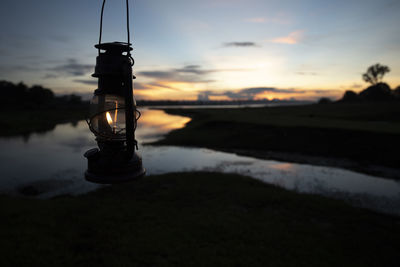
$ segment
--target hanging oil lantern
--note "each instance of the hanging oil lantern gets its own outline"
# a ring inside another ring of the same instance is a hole
[[[98,88],[94,91],[94,95],[90,105],[90,117],[87,121],[90,129],[94,134],[99,148],[95,148],[88,151],[84,154],[88,161],[88,167],[84,177],[89,181],[99,183],[117,183],[129,181],[140,177],[145,174],[141,158],[136,152],[137,148],[137,142],[135,139],[135,132],[140,113],[137,109],[133,93],[133,79],[135,78],[132,73],[133,60],[130,53],[132,49],[129,39],[129,19],[128,20],[128,42],[101,43],[101,25],[100,32],[99,44],[95,45],[99,52],[96,61],[95,71],[92,76],[98,78]],[[101,17],[102,19],[105,0],[103,4]],[[128,5],[127,6],[127,17],[129,18]]]

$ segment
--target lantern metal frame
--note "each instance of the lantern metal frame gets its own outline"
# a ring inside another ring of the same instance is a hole
[[[89,128],[95,135],[99,148],[90,149],[84,155],[88,160],[88,168],[85,173],[85,177],[88,181],[106,184],[126,182],[142,177],[145,173],[142,163],[141,157],[135,151],[135,147],[137,150],[137,142],[135,139],[135,132],[140,113],[137,108],[134,100],[132,80],[136,78],[132,73],[132,68],[134,61],[128,52],[133,49],[129,43],[114,42],[95,45],[97,49],[106,51],[97,55],[95,72],[92,76],[98,78],[98,89],[95,90],[94,97],[113,95],[124,99],[124,106],[117,108],[107,108],[103,109],[99,112],[93,113],[87,121]],[[125,130],[125,139],[117,138],[115,131],[112,135],[102,133],[101,130],[95,129],[92,122],[96,118],[110,111],[125,109],[125,128],[120,129],[120,131]]]
[[[130,181],[142,177],[145,173],[141,158],[135,151],[138,147],[135,138],[135,132],[140,113],[136,106],[133,93],[133,81],[136,77],[132,73],[132,68],[134,61],[130,53],[132,49],[130,41],[129,18],[129,1],[126,0],[126,10],[127,42],[101,43],[102,35],[103,15],[106,0],[103,0],[101,11],[99,41],[95,46],[98,50],[98,55],[96,61],[95,71],[92,76],[98,78],[98,87],[94,92],[94,97],[99,96],[104,96],[103,104],[96,104],[100,106],[105,105],[106,95],[114,95],[124,99],[125,121],[125,128],[121,128],[118,133],[109,134],[105,134],[99,129],[96,130],[93,126],[93,119],[110,111],[123,110],[119,107],[108,109],[104,108],[99,112],[93,113],[87,121],[89,128],[95,135],[99,148],[90,149],[84,155],[88,161],[88,167],[85,173],[85,177],[88,181],[106,184]],[[120,138],[119,132],[125,130],[125,138]]]

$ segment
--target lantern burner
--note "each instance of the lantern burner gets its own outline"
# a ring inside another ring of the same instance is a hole
[[[136,153],[134,153],[131,159],[127,159],[124,153],[120,152],[124,150],[124,144],[119,142],[105,144],[102,149],[94,148],[87,151],[84,155],[88,160],[88,168],[85,174],[86,180],[96,183],[105,184],[111,184],[127,182],[140,178],[145,175],[145,170],[142,165],[141,157]]]

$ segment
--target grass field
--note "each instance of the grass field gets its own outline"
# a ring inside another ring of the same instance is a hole
[[[222,150],[235,151],[249,150],[259,152],[282,152],[299,155],[298,159],[301,163],[301,155],[334,159],[341,159],[350,160],[357,163],[360,169],[372,165],[376,165],[396,168],[400,167],[400,158],[398,154],[400,150],[400,105],[394,101],[390,103],[353,104],[334,104],[256,108],[232,109],[199,109],[195,110],[183,109],[171,109],[165,110],[171,114],[190,116],[193,120],[187,124],[185,128],[173,131],[156,144],[205,147]]]
[[[147,177],[129,184],[111,186],[79,197],[61,197],[49,200],[43,200],[0,196],[2,215],[0,222],[1,249],[0,266],[220,266],[398,266],[398,249],[400,245],[400,221],[398,217],[386,216],[351,207],[338,200],[333,200],[318,196],[299,194],[262,183],[253,179],[235,175],[208,173],[181,173]]]

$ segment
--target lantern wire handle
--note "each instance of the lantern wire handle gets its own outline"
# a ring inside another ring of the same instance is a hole
[[[130,45],[130,31],[129,12],[129,0],[126,0],[126,13],[127,31],[127,43],[129,47]],[[102,36],[103,18],[105,4],[106,0],[103,0],[102,5],[100,19],[100,25],[99,40],[98,44],[101,44]],[[130,52],[130,51],[128,48],[127,56],[132,59]],[[99,47],[98,52],[100,55],[100,49]]]
[[[131,44],[130,43],[130,33],[129,12],[129,0],[126,0],[126,12],[127,28],[127,38],[128,46],[129,48]],[[130,59],[131,58],[130,49],[128,49],[127,55]]]
[[[104,9],[104,8],[106,0],[103,0],[101,11],[100,22],[100,27],[99,40],[98,44],[101,44],[102,34],[103,17]],[[98,54],[100,54],[100,47],[98,50]]]

